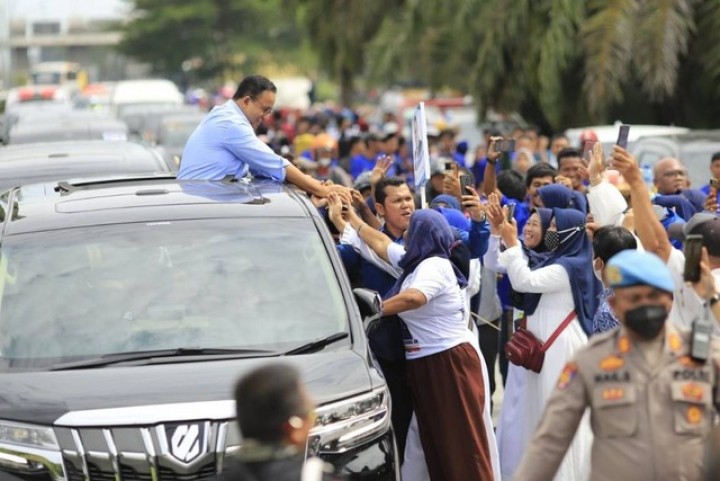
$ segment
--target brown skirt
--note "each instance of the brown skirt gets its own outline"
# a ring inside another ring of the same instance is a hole
[[[412,394],[421,441],[431,481],[493,481],[493,474],[483,415],[484,404],[486,400],[482,378],[482,369],[477,353],[470,344],[465,343],[437,354],[407,361],[408,380]]]

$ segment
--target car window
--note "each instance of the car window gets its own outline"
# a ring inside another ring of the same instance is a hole
[[[6,369],[39,367],[112,353],[192,347],[254,348],[280,350],[348,329],[347,313],[339,284],[325,247],[314,225],[307,219],[271,219],[213,220],[127,224],[14,236],[4,238],[0,258],[0,353]]]

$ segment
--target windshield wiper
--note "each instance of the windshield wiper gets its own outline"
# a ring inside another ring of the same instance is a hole
[[[73,362],[54,365],[49,369],[52,371],[67,370],[87,368],[100,367],[127,362],[149,360],[157,358],[171,358],[191,356],[226,356],[230,359],[241,357],[255,357],[276,356],[281,354],[275,351],[256,349],[218,348],[205,348],[181,347],[170,349],[108,354],[95,358]]]
[[[350,333],[346,332],[339,332],[329,336],[315,340],[297,347],[285,352],[284,355],[293,355],[309,353],[322,349],[328,345],[348,337]]]

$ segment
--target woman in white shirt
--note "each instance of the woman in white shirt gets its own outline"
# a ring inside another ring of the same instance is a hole
[[[578,210],[555,208],[550,226],[543,237],[543,242],[548,252],[547,256],[529,266],[518,240],[515,224],[505,222],[501,228],[503,242],[507,248],[499,256],[499,263],[505,267],[514,290],[524,293],[523,309],[526,316],[526,328],[542,342],[546,342],[572,311],[576,317],[559,335],[545,354],[545,360],[540,373],[525,371],[525,394],[523,418],[524,436],[516,442],[522,446],[532,435],[538,424],[546,403],[557,382],[563,367],[572,357],[576,351],[587,343],[587,333],[592,333],[592,318],[597,306],[597,295],[599,286],[591,268],[592,248],[585,232],[585,215]],[[589,475],[592,435],[586,419],[581,426],[554,480],[573,481],[587,479]]]
[[[467,316],[462,289],[467,283],[465,278],[449,259],[454,237],[448,223],[442,215],[432,210],[420,210],[413,213],[406,235],[405,252],[401,259],[393,259],[388,250],[391,240],[385,236],[379,236],[355,216],[349,218],[350,223],[364,241],[384,259],[401,267],[404,271],[384,303],[383,314],[398,314],[406,324],[405,343],[408,377],[423,448],[431,481],[492,480],[493,476],[488,441],[483,419],[483,412],[486,399],[480,372],[481,366],[477,352],[472,346],[471,332],[467,326]]]

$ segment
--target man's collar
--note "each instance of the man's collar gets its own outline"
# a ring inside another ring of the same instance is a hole
[[[232,107],[238,114],[239,112],[248,123],[250,122],[243,110],[240,107],[234,99],[231,99],[227,101],[232,104]]]
[[[402,232],[399,236],[395,237],[388,229],[386,224],[384,224],[381,229],[381,231],[389,237],[390,237],[393,242],[397,242],[401,240],[402,240],[403,236]]]

